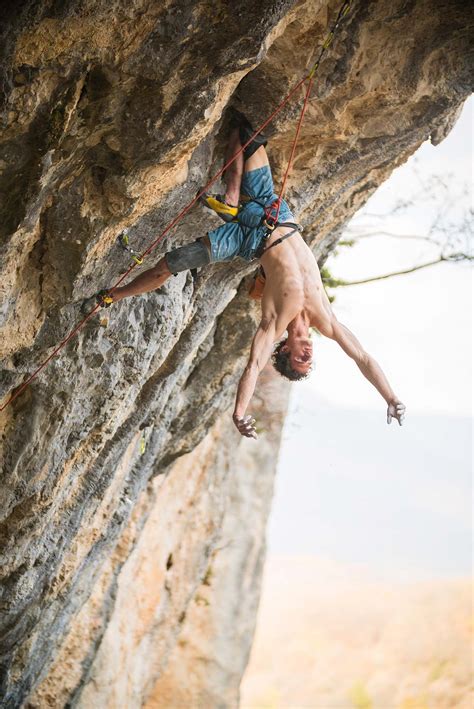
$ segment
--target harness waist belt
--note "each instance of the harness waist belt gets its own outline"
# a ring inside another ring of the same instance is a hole
[[[294,228],[289,232],[283,235],[277,239],[271,244],[267,247],[262,250],[260,254],[260,257],[266,252],[275,246],[280,244],[287,239],[296,233],[300,231],[299,227],[298,225],[294,225],[287,223],[289,224],[281,224],[278,226],[294,226]]]

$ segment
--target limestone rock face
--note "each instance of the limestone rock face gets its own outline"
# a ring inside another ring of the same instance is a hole
[[[254,629],[264,555],[265,525],[272,495],[274,462],[287,402],[288,385],[282,387],[270,366],[263,373],[253,411],[259,416],[268,400],[272,403],[272,417],[268,417],[257,447],[238,437],[229,416],[216,423],[196,449],[175,462],[167,475],[156,476],[138,498],[128,523],[109,558],[102,564],[91,594],[72,621],[45,679],[29,699],[28,706],[61,706],[71,702],[85,708],[108,706],[119,707],[236,706],[240,681],[248,658]],[[98,647],[91,653],[93,638],[101,638]]]
[[[239,439],[228,416],[258,317],[255,306],[247,299],[245,278],[256,265],[237,260],[173,278],[159,291],[121,303],[88,321],[20,396],[0,414],[2,477],[0,492],[1,594],[1,694],[4,706],[118,705],[124,695],[131,706],[158,705],[163,694],[186,698],[186,689],[218,707],[237,702],[239,676],[247,658],[258,594],[263,538],[286,390],[275,410],[262,384],[262,447]],[[0,55],[1,79],[0,200],[0,394],[3,402],[79,323],[82,299],[115,282],[130,264],[128,255],[117,246],[116,235],[127,226],[134,249],[144,251],[221,165],[231,105],[245,111],[256,124],[268,116],[307,69],[340,5],[332,0],[268,0],[231,3],[136,0],[10,0],[2,4]],[[438,143],[449,132],[460,106],[472,87],[472,11],[465,2],[438,3],[433,0],[356,0],[320,66],[288,188],[288,198],[305,228],[305,237],[321,260],[335,243],[344,224],[394,168],[430,136]],[[299,99],[285,106],[267,130],[276,184],[281,180],[301,103]],[[218,223],[195,206],[157,245],[144,263],[150,265],[171,247],[194,239]],[[182,671],[202,649],[203,670],[183,679]],[[252,535],[244,520],[254,519]],[[232,589],[242,590],[238,604]]]

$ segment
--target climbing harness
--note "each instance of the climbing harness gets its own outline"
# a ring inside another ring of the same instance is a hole
[[[236,159],[255,139],[282,109],[303,85],[307,80],[308,84],[305,94],[303,107],[300,115],[290,156],[282,183],[282,187],[277,202],[275,218],[267,217],[268,228],[273,231],[278,220],[281,202],[292,163],[301,127],[315,75],[324,54],[331,44],[342,19],[350,9],[351,0],[345,0],[340,9],[335,22],[322,45],[317,59],[311,67],[309,73],[304,75],[295,85],[278,105],[270,115],[223,167],[214,175],[202,189],[178,214],[165,228],[141,255],[141,262],[160,243],[168,232],[189,212],[199,199]],[[98,302],[93,308],[54,349],[51,353],[22,384],[12,390],[10,397],[0,408],[0,413],[15,400],[39,374],[47,365],[97,311],[101,307]],[[138,264],[135,260],[109,290],[107,294],[113,294],[114,289],[116,289]]]
[[[297,223],[291,222],[280,222],[276,216],[276,211],[279,211],[279,207],[278,198],[268,205],[258,198],[241,195],[242,200],[246,205],[252,202],[259,205],[263,210],[263,215],[257,228],[259,227],[263,228],[263,233],[261,241],[254,253],[254,258],[260,258],[264,252],[271,248],[264,246],[277,227],[293,227],[292,231],[286,234],[284,238],[282,237],[276,240],[271,246],[279,244],[294,233],[303,231],[303,227]]]
[[[264,216],[262,219],[262,224],[266,231],[265,231],[259,246],[255,252],[254,257],[260,259],[262,255],[273,247],[278,245],[296,233],[300,233],[303,229],[300,225],[290,222],[280,222],[278,221],[268,226]],[[277,227],[293,227],[293,229],[280,237],[267,247],[266,243]]]
[[[130,246],[128,230],[124,229],[119,235],[117,239],[118,242],[121,247],[130,254],[132,258],[137,265],[141,265],[143,262],[143,257],[138,253]]]
[[[286,223],[281,226],[295,226],[291,231],[286,233],[277,239],[271,244],[263,249],[261,255],[273,248],[292,236],[296,233],[300,232],[301,228],[299,225],[293,225],[290,223]]]

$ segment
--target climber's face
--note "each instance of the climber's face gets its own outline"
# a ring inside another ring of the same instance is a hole
[[[289,353],[289,361],[292,369],[302,375],[307,375],[311,369],[313,360],[313,344],[311,339],[307,337],[298,337],[292,339],[291,344],[286,343],[280,351]]]

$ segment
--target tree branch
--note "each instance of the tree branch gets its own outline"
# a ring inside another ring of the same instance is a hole
[[[437,264],[443,262],[449,261],[452,259],[441,256],[436,260],[432,261],[412,267],[408,269],[393,272],[360,280],[352,281],[346,281],[342,279],[338,279],[331,277],[323,277],[322,279],[325,285],[332,288],[338,287],[358,285],[385,279],[396,276],[408,274]]]
[[[354,229],[353,233],[349,228],[346,233],[350,240],[355,242],[365,238],[369,238],[381,236],[397,239],[418,240],[430,243],[439,246],[442,244],[428,235],[425,236],[420,234],[398,234],[391,232],[382,230],[372,231],[365,231],[361,233],[357,233]],[[343,239],[340,243],[344,244],[347,239]]]

